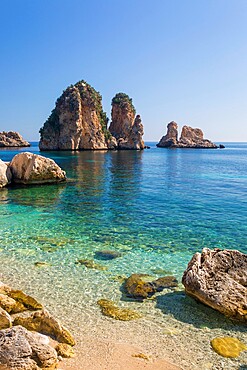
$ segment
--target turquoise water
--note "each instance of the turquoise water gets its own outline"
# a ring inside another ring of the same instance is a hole
[[[15,253],[21,258],[26,258],[35,253],[56,263],[67,264],[74,263],[77,258],[94,258],[94,252],[101,249],[111,249],[121,251],[124,257],[111,262],[111,267],[116,273],[151,272],[156,268],[163,268],[180,277],[192,255],[204,247],[238,249],[243,252],[247,252],[247,144],[227,143],[224,150],[160,149],[151,144],[151,149],[140,152],[129,151],[115,152],[43,152],[42,154],[52,158],[67,172],[68,181],[66,184],[23,187],[4,189],[0,192],[0,207],[1,247],[7,255]],[[19,150],[8,150],[0,150],[1,160],[9,161]],[[38,153],[37,142],[29,150]]]
[[[84,341],[85,336],[135,345],[155,356],[168,358],[186,370],[238,370],[247,364],[247,355],[244,351],[238,359],[224,359],[212,351],[209,341],[215,337],[228,335],[236,337],[247,343],[247,334],[244,327],[233,323],[222,315],[186,296],[180,284],[177,292],[167,289],[157,295],[156,300],[147,300],[142,303],[129,300],[122,294],[121,278],[134,273],[147,273],[156,277],[170,273],[180,279],[192,255],[204,247],[237,249],[246,253],[247,227],[247,144],[226,143],[226,149],[220,150],[165,149],[157,148],[151,142],[151,149],[140,152],[129,151],[115,152],[45,152],[41,154],[53,158],[67,173],[68,180],[65,184],[15,187],[0,190],[0,254],[1,258],[0,279],[11,285],[24,290],[38,299],[73,332],[77,340],[78,353],[71,369],[83,369],[81,362],[84,355]],[[96,302],[101,298],[113,299],[118,305],[139,311],[144,317],[138,321],[122,322],[103,316]],[[28,150],[38,153],[37,143],[30,148],[17,150],[0,149],[0,158],[9,162],[17,152]],[[99,260],[94,252],[107,249],[121,252],[122,256],[113,260]],[[74,263],[79,259],[91,259],[107,268],[106,270],[93,270]],[[46,262],[44,267],[36,267],[35,262]]]

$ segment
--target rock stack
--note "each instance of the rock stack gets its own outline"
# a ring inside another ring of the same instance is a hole
[[[55,107],[50,116],[40,130],[41,137],[39,144],[40,150],[96,150],[119,149],[134,149],[138,150],[144,148],[144,143],[142,139],[143,133],[143,126],[139,115],[135,116],[135,110],[131,100],[126,94],[120,93],[115,96],[112,101],[112,121],[109,130],[107,129],[108,119],[102,107],[102,97],[94,88],[84,81],[81,81],[67,88],[57,100]]]
[[[157,147],[183,148],[217,148],[217,145],[213,143],[209,140],[203,138],[203,133],[201,129],[197,128],[193,128],[189,126],[183,126],[180,138],[178,141],[178,126],[176,122],[172,121],[167,126],[167,135],[163,136],[157,145]]]
[[[30,143],[24,140],[21,135],[17,132],[11,131],[7,132],[3,131],[4,132],[0,132],[0,147],[29,147],[30,145]]]

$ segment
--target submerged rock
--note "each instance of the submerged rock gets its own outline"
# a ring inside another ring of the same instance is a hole
[[[16,183],[29,184],[57,183],[66,180],[66,175],[64,171],[51,159],[42,156],[27,152],[23,152],[14,156],[12,160],[9,165],[12,175],[12,181]]]
[[[3,131],[4,132],[0,132],[0,147],[30,147],[30,143],[24,140],[21,135],[17,132],[11,131],[7,132]]]
[[[247,255],[235,250],[223,250],[217,249],[211,250],[205,247],[201,253],[196,253],[192,258],[183,276],[182,280],[186,293],[227,316],[233,319],[239,320],[246,323],[247,321]]]
[[[161,291],[165,288],[170,288],[178,286],[178,281],[172,276],[167,276],[159,278],[154,280],[145,274],[133,274],[125,281],[125,288],[127,295],[136,299],[142,300],[146,298],[150,297],[156,293]]]
[[[50,346],[43,342],[42,338],[36,333],[32,333],[20,326],[17,326],[12,328],[3,330],[0,331],[0,367],[9,370],[36,370],[45,368],[51,370],[56,368],[58,363],[57,352]]]
[[[75,341],[73,337],[67,328],[66,328],[45,309],[39,311],[33,312],[25,312],[15,315],[13,325],[20,325],[24,327],[29,330],[38,332],[47,335],[51,336],[59,342],[65,343],[71,345],[75,345]]]
[[[82,260],[84,259],[80,259],[75,262],[77,264],[85,265],[84,266],[91,269],[101,270],[104,271],[102,270],[106,270],[108,269],[107,266],[104,266],[94,262],[93,260],[86,260],[88,259]]]
[[[127,321],[136,319],[141,318],[141,314],[137,312],[127,308],[122,308],[118,307],[115,303],[110,300],[105,299],[101,299],[97,302],[101,309],[103,314],[112,318],[117,319],[115,320]]]
[[[235,358],[239,356],[242,351],[247,350],[247,346],[242,342],[236,338],[230,337],[219,337],[212,340],[211,341],[211,345],[215,352],[224,357]]]
[[[201,129],[197,128],[193,128],[189,126],[183,126],[180,138],[178,141],[178,126],[176,122],[172,121],[167,126],[167,135],[163,136],[157,145],[157,147],[183,148],[217,148],[217,146],[209,140],[203,138],[203,133]]]
[[[132,100],[127,94],[122,93],[118,93],[112,100],[111,123],[109,129],[110,133],[116,138],[117,142],[117,149],[131,149],[137,150],[144,149],[144,142],[142,138],[144,133],[140,115],[135,116],[136,111],[133,105]]]
[[[8,167],[6,163],[1,160],[0,161],[0,188],[4,187],[10,183],[11,181],[12,176],[11,172]]]
[[[107,124],[108,120],[102,106],[102,96],[91,86],[83,80],[73,85],[69,86],[57,100],[56,105],[51,114],[40,130],[41,136],[39,146],[41,150],[100,150],[108,148],[107,141],[112,138],[107,129]]]
[[[110,250],[103,250],[101,251],[96,251],[95,253],[95,257],[99,259],[106,260],[111,260],[122,256],[123,255],[119,252]]]

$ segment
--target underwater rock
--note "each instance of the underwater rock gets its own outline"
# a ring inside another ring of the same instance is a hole
[[[137,312],[127,308],[121,308],[117,306],[116,305],[113,301],[105,299],[99,299],[97,303],[101,308],[103,315],[113,318],[117,320],[125,321],[134,320],[140,318],[141,318],[141,314]]]
[[[9,329],[1,330],[0,333],[0,363],[3,367],[3,369],[14,370],[36,370],[45,368],[51,370],[55,369],[58,363],[57,354],[53,348],[47,344],[45,344],[38,334],[29,332],[24,328],[20,326],[16,326]]]
[[[247,350],[247,346],[242,342],[236,338],[230,337],[218,337],[211,340],[211,345],[215,352],[224,357],[235,358],[239,356],[242,351]]]
[[[80,259],[75,262],[77,264],[85,265],[84,266],[91,269],[101,270],[103,271],[108,269],[108,267],[106,266],[104,266],[94,262],[93,260],[81,259]]]
[[[57,100],[55,107],[44,125],[40,130],[41,137],[39,144],[40,150],[97,150],[108,149],[107,142],[112,137],[107,129],[108,118],[102,107],[102,97],[95,89],[86,82],[82,80],[75,84],[68,87]]]
[[[75,345],[75,341],[71,333],[56,319],[45,309],[39,311],[33,312],[25,312],[15,315],[13,325],[20,325],[31,331],[36,331],[43,334],[48,335],[55,338],[59,342],[65,343],[71,345]]]
[[[66,180],[66,175],[64,171],[51,159],[35,154],[28,152],[23,152],[15,155],[9,165],[12,175],[12,182],[16,183],[29,184],[57,183]]]
[[[21,135],[17,132],[11,131],[7,132],[3,131],[4,132],[0,132],[0,147],[30,147],[30,143],[29,143],[23,139]]]
[[[247,255],[235,250],[222,250],[218,249],[211,250],[205,247],[201,253],[196,253],[192,258],[183,276],[182,280],[186,293],[214,309],[233,319],[239,320],[246,323],[247,321]]]
[[[99,259],[105,260],[109,260],[117,258],[122,256],[123,255],[119,252],[111,250],[104,250],[100,251],[96,251],[95,253],[95,257]]]
[[[55,348],[57,352],[58,355],[65,358],[69,358],[74,357],[74,350],[72,346],[65,343],[59,343]]]
[[[46,262],[36,262],[33,264],[37,267],[46,267],[50,266],[50,264]]]
[[[0,188],[4,187],[10,183],[11,181],[12,175],[10,170],[6,163],[1,160],[0,161]]]
[[[0,330],[8,328],[12,326],[12,322],[11,317],[4,309],[0,307]],[[0,344],[1,346],[1,342]]]
[[[165,288],[170,288],[178,286],[178,281],[172,276],[167,276],[159,278],[153,281],[151,277],[146,282],[148,275],[144,274],[133,274],[126,280],[125,287],[128,296],[138,299],[142,300],[146,298],[150,297],[156,293],[161,291]]]
[[[142,138],[144,133],[141,119],[140,115],[135,116],[136,111],[133,105],[132,100],[127,94],[122,93],[118,93],[112,100],[111,123],[109,129],[110,132],[117,141],[117,149],[123,149],[140,150],[144,149],[144,142]]]

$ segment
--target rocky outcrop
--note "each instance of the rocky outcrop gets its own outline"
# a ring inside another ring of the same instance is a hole
[[[47,342],[44,337],[36,333],[32,333],[20,326],[14,327],[0,331],[0,368],[8,370],[36,370],[45,368],[51,370],[57,368],[58,360],[57,353]]]
[[[122,93],[118,93],[112,100],[112,109],[111,114],[112,118],[109,130],[112,135],[117,141],[117,149],[133,149],[137,150],[144,149],[144,142],[142,139],[144,133],[141,119],[139,115],[135,116],[136,111],[133,105],[132,101],[127,94]]]
[[[178,126],[176,122],[172,121],[167,126],[167,135],[163,136],[157,145],[157,147],[183,148],[217,148],[217,145],[213,143],[209,140],[203,138],[203,133],[201,129],[197,128],[193,128],[189,126],[183,126],[180,138],[178,141]]]
[[[247,323],[247,255],[235,250],[224,250],[216,249],[212,250],[204,248],[201,253],[196,253],[192,258],[183,276],[182,282],[185,287],[186,293],[207,305],[219,311],[225,315],[234,319]]]
[[[41,136],[39,146],[41,150],[93,150],[108,149],[107,143],[111,138],[107,128],[108,119],[103,111],[102,104],[102,97],[96,90],[84,81],[80,81],[74,85],[72,85],[66,89],[56,102],[56,106],[40,131]]]
[[[7,132],[3,131],[4,132],[0,132],[0,147],[29,147],[30,145],[30,143],[24,140],[21,135],[17,132],[11,131]]]
[[[74,354],[71,346],[75,345],[75,340],[69,331],[55,318],[34,298],[19,290],[14,289],[0,282],[0,369],[27,370],[49,369],[50,370],[55,369],[58,361],[57,354],[61,355],[62,350],[65,357],[70,357]],[[52,346],[57,346],[57,353],[49,344],[50,342],[50,336],[52,339]]]
[[[177,145],[178,141],[178,126],[176,122],[172,121],[167,126],[167,134],[161,138],[160,142],[157,145],[157,147],[173,147]]]
[[[1,160],[0,161],[0,188],[1,188],[9,184],[11,181],[12,176],[10,171],[6,163]]]
[[[12,174],[12,182],[16,183],[27,184],[57,183],[66,180],[66,175],[64,171],[51,159],[42,156],[27,152],[23,152],[14,156],[12,160],[9,165],[9,168]]]
[[[140,300],[142,300],[152,296],[157,292],[159,292],[166,288],[172,288],[178,286],[178,281],[172,276],[167,276],[161,277],[155,280],[148,275],[144,274],[133,274],[125,281],[125,289],[128,296]]]

